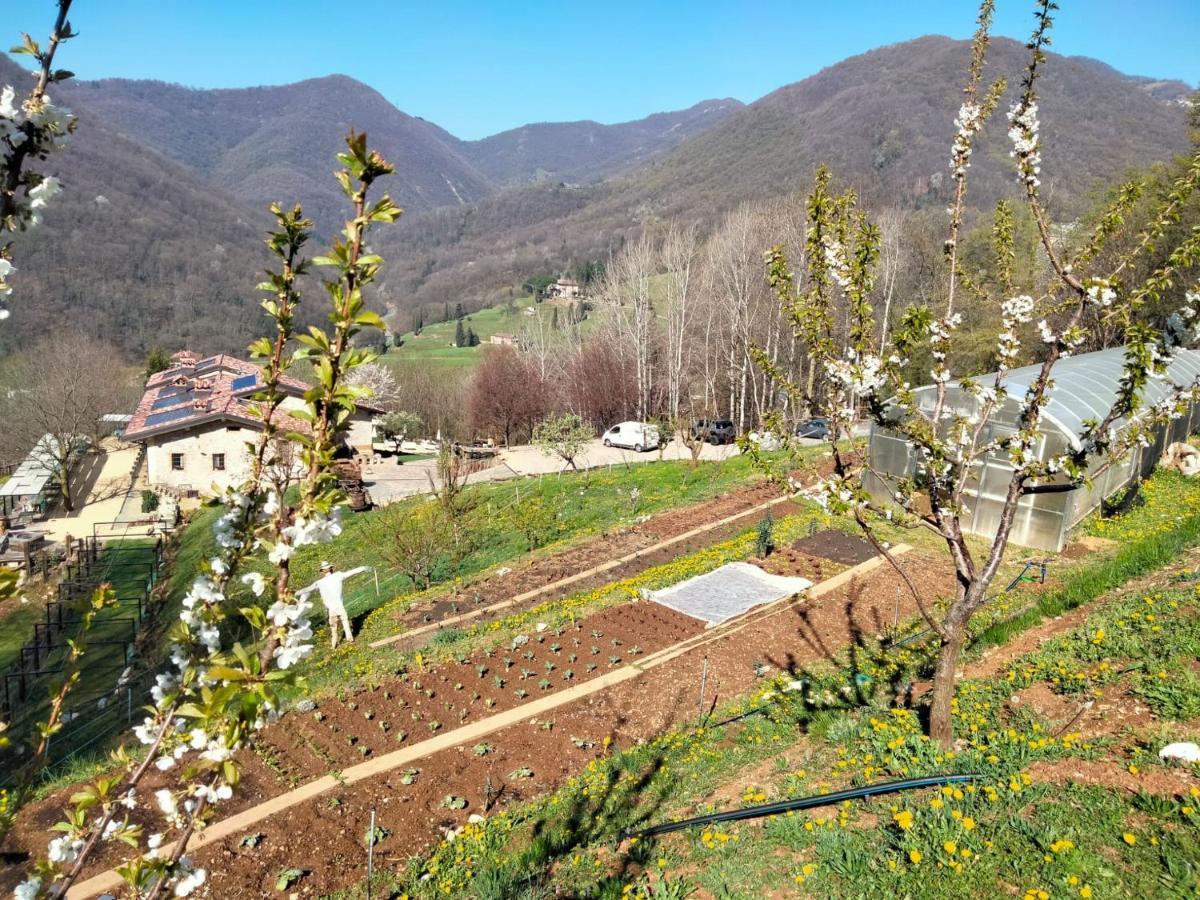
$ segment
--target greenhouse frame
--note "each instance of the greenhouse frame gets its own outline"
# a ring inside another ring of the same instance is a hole
[[[1181,417],[1156,428],[1148,447],[1137,447],[1112,464],[1104,454],[1089,459],[1091,486],[1022,496],[1010,535],[1013,543],[1058,553],[1063,548],[1072,529],[1086,516],[1138,476],[1149,475],[1170,443],[1184,440],[1200,427],[1200,404],[1196,402]],[[1041,417],[1040,436],[1035,448],[1038,458],[1044,461],[1062,454],[1068,447],[1077,448],[1085,420],[1102,420],[1115,401],[1125,362],[1123,346],[1059,360],[1052,370],[1053,385]],[[967,533],[990,538],[996,534],[1013,468],[1003,453],[987,454],[963,493],[962,525]],[[868,435],[870,467],[863,480],[874,501],[894,504],[894,488],[900,480],[916,477],[916,452],[906,438],[875,424]],[[1040,371],[1040,364],[1013,369],[1002,379],[1008,396],[991,414],[981,436],[981,443],[1015,432],[1022,399]],[[1200,352],[1180,349],[1170,365],[1165,379],[1151,379],[1142,393],[1142,410],[1171,395],[1177,387],[1189,387],[1200,381]],[[980,401],[956,384],[946,385],[946,410],[968,416],[978,413]],[[927,385],[914,391],[921,412],[931,415],[936,401],[936,385]],[[989,387],[996,378],[995,372],[972,380]],[[1117,429],[1128,427],[1133,420],[1118,419]]]

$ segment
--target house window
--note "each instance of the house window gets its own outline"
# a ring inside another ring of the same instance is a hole
[[[212,467],[214,471],[225,471],[225,453],[214,453],[212,456]]]
[[[233,425],[227,427],[228,431],[232,432],[241,430],[241,426]]]
[[[184,469],[183,458],[183,453],[172,453],[170,457],[171,463],[171,469],[174,471],[181,471]]]

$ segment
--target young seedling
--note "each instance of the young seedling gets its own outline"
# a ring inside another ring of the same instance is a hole
[[[363,846],[367,847],[381,842],[391,835],[391,831],[377,824],[373,829],[368,828],[363,837]]]
[[[532,778],[534,774],[532,770],[526,767],[522,767],[515,770],[509,774],[509,778],[514,780]]]
[[[275,884],[276,891],[281,892],[287,891],[291,886],[297,882],[307,874],[307,870],[292,867],[285,869],[279,872]]]
[[[406,786],[414,784],[420,772],[420,770],[416,768],[410,768],[403,773],[400,778],[400,782]]]
[[[476,756],[484,756],[494,751],[493,745],[484,742],[478,744],[473,747],[473,751]]]
[[[467,805],[467,799],[453,795],[448,795],[443,801],[442,805],[446,808],[453,810],[459,810],[464,809]]]

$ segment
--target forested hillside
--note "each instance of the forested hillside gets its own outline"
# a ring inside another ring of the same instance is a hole
[[[725,120],[744,106],[740,101],[727,98],[703,101],[686,110],[656,114],[631,122],[607,125],[591,121],[531,124],[475,141],[457,143],[461,152],[492,179],[501,184],[516,184],[543,181],[590,182],[640,164]]]
[[[825,162],[873,208],[942,209],[952,192],[948,151],[959,97],[958,80],[967,63],[968,43],[928,36],[854,57],[768,95],[626,177],[585,188],[531,187],[497,194],[468,209],[443,210],[409,221],[394,233],[397,267],[404,278],[397,287],[408,303],[439,304],[463,295],[482,297],[540,267],[553,269],[581,259],[605,256],[644,225],[674,218],[711,228],[720,215],[739,204],[806,189],[817,166]],[[1132,168],[1171,158],[1187,146],[1185,84],[1128,77],[1095,60],[1049,55],[1042,108],[1045,129],[1044,169],[1056,182],[1050,210],[1058,221],[1070,221],[1092,205],[1104,189]],[[1016,192],[1002,112],[986,127],[971,170],[976,211]],[[1016,41],[996,39],[988,65],[989,78],[1007,76],[1010,86],[1003,110],[1015,93],[1025,50]]]
[[[607,257],[642,229],[675,219],[709,231],[733,207],[805,189],[816,166],[824,161],[874,209],[940,210],[950,195],[947,152],[967,43],[929,36],[851,58],[745,106],[723,99],[617,126],[585,122],[530,125],[470,143],[398,110],[375,90],[341,75],[276,87],[201,91],[163,83],[114,80],[69,82],[56,91],[81,117],[70,151],[56,160],[67,192],[37,236],[19,239],[16,313],[2,340],[10,345],[69,317],[92,321],[94,330],[137,356],[155,344],[238,350],[259,318],[253,288],[266,257],[258,248],[269,202],[300,202],[327,234],[344,216],[341,193],[330,175],[342,133],[352,127],[365,131],[398,170],[385,186],[407,210],[399,226],[378,242],[388,266],[371,301],[401,331],[411,326],[413,310],[461,303],[473,310],[510,296],[528,277]],[[1046,121],[1044,163],[1056,186],[1049,208],[1059,222],[1070,222],[1128,169],[1171,157],[1186,146],[1185,84],[1124,75],[1094,60],[1050,55],[1043,110]],[[1014,191],[1002,114],[982,135],[972,171],[974,202],[981,208]],[[993,49],[988,76],[1017,77],[1022,46],[999,38]],[[25,77],[7,58],[0,57],[0,83]]]

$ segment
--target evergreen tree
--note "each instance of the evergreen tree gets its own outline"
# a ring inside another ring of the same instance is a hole
[[[415,335],[419,335],[424,327],[423,313],[423,309],[419,308],[415,313],[414,326],[413,331]]]
[[[463,319],[463,310],[461,302],[457,302],[455,309],[455,318],[459,320]]]
[[[467,345],[466,343],[467,337],[461,319],[457,321],[456,326],[454,342],[454,347],[462,347]]]
[[[557,331],[559,328],[559,310],[557,306],[553,308],[550,325],[553,331]]]
[[[151,376],[159,372],[167,370],[171,367],[171,359],[161,347],[153,347],[147,355],[145,366],[145,376],[147,379]]]
[[[467,339],[467,346],[474,347],[479,345],[480,341],[473,329],[468,328]]]

